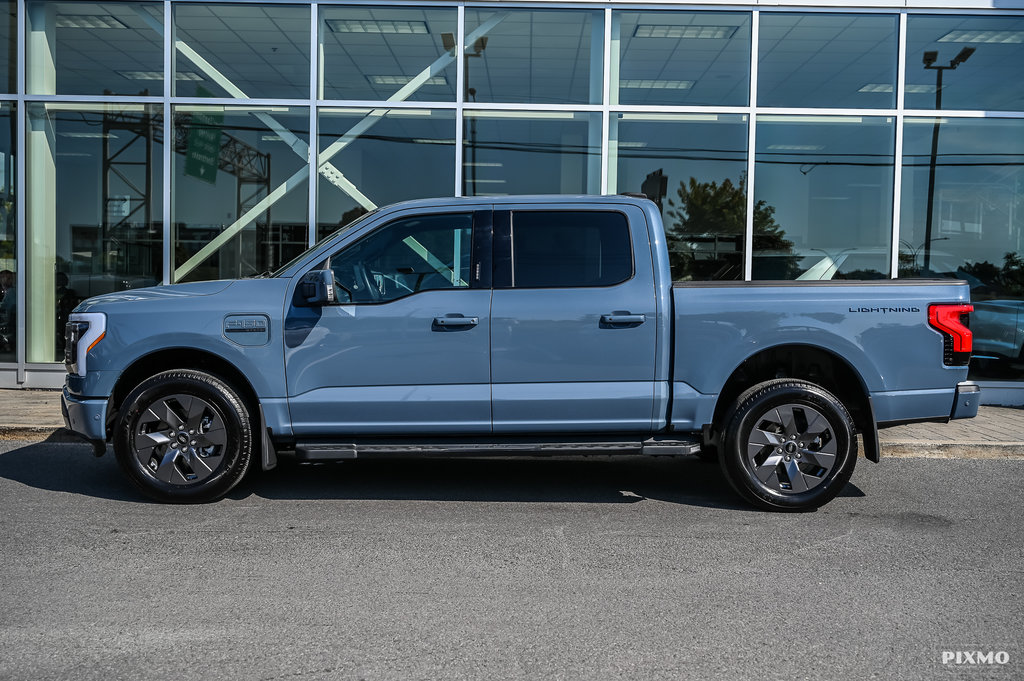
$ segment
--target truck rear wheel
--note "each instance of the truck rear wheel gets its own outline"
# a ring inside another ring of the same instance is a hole
[[[731,485],[744,499],[762,508],[773,510],[807,510],[819,507],[834,498],[851,478],[856,463],[857,449],[852,418],[843,404],[828,391],[812,383],[790,379],[779,379],[758,384],[739,396],[724,420],[724,436],[720,461],[724,473]]]
[[[218,378],[200,371],[174,370],[158,374],[144,381],[127,396],[121,408],[114,434],[114,450],[119,463],[133,484],[149,497],[163,502],[192,503],[213,501],[226,495],[244,476],[252,458],[253,440],[251,421],[245,404],[230,386]]]

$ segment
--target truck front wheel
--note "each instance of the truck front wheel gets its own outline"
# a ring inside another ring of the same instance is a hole
[[[723,421],[725,427],[720,464],[730,484],[743,498],[757,506],[772,510],[807,510],[821,506],[836,496],[851,478],[856,463],[857,447],[852,418],[842,403],[828,391],[812,383],[790,379],[780,379],[765,382],[752,387],[739,396]]]
[[[144,381],[127,396],[120,411],[114,434],[114,450],[119,463],[133,484],[149,497],[163,502],[190,503],[213,501],[226,495],[244,476],[252,458],[253,440],[251,421],[245,404],[228,384],[218,378],[200,371],[173,370],[158,374]]]

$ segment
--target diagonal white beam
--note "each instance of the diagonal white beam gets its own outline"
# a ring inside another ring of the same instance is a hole
[[[194,49],[182,40],[175,40],[175,48],[191,61],[212,80],[232,96],[239,99],[249,99],[247,94]],[[301,158],[307,163],[309,162],[309,145],[266,112],[253,112],[254,116],[274,132]],[[335,167],[328,163],[319,168],[319,172],[334,185],[351,196],[365,208],[371,210],[376,207],[364,194]],[[152,15],[137,6],[137,13],[155,30],[162,33],[163,27]],[[278,199],[265,204],[261,203],[263,210],[249,210],[243,216],[250,216],[247,225]],[[290,178],[287,183],[296,178]]]
[[[308,165],[300,169],[256,204],[174,271],[174,282],[186,276],[272,205],[309,176]],[[374,109],[342,136],[322,151],[317,158],[318,172],[323,173],[334,184],[353,197],[365,208],[371,210],[377,206],[366,197],[332,164],[325,174],[327,163],[338,153],[358,138],[387,114],[390,109]],[[456,54],[453,50],[442,55],[386,100],[390,102],[404,101],[426,83],[428,79],[438,74],[454,61]],[[479,38],[485,35],[506,17],[505,12],[492,16],[466,37],[465,45],[471,45]],[[203,60],[215,71],[214,67]]]
[[[182,41],[176,41],[176,48],[210,78],[228,92],[231,96],[241,99],[248,99],[247,94],[239,88],[229,79],[191,47]],[[309,145],[303,140],[277,121],[273,116],[265,112],[253,112],[252,115],[263,123],[276,134],[301,158],[308,163],[309,159]],[[319,170],[327,179],[361,203],[368,209],[373,209],[374,205],[366,206],[361,199],[363,193],[352,194],[348,190],[352,183],[339,183],[335,181],[338,177],[343,178],[341,172],[328,163],[327,165]]]

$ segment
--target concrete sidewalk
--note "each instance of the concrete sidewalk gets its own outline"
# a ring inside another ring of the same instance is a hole
[[[926,423],[894,427],[881,430],[882,456],[952,458],[1003,458],[1024,459],[1024,408],[982,406],[977,418],[954,421],[946,424]],[[64,432],[59,400],[61,392],[54,390],[34,390],[0,389],[0,439],[27,439],[38,440],[54,437],[61,439],[69,435]]]

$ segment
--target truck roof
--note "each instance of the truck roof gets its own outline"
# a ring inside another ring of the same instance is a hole
[[[454,197],[444,197],[410,200],[384,206],[389,212],[393,209],[404,209],[456,204],[467,205],[501,205],[538,203],[549,204],[578,204],[582,203],[593,204],[630,204],[642,207],[649,206],[654,203],[649,199],[636,196],[619,194],[609,195],[588,195],[535,194],[529,195]]]

